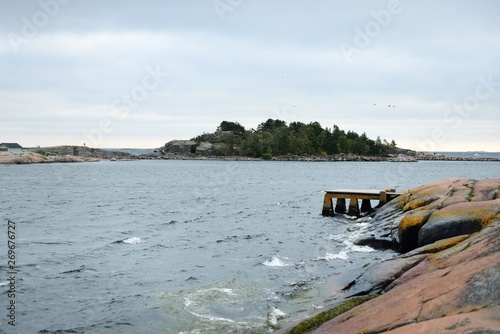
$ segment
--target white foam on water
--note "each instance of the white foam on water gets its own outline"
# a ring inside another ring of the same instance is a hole
[[[346,235],[344,234],[339,234],[335,235],[331,234],[327,237],[327,240],[332,241],[341,241],[346,239]]]
[[[198,290],[195,294],[197,296],[202,296],[208,294],[212,292],[220,292],[227,295],[232,296],[237,296],[237,294],[232,290],[234,289],[226,288],[222,288],[212,287],[214,288],[210,288],[202,289]]]
[[[289,259],[285,258],[282,258],[278,255],[273,255],[271,259],[264,261],[266,262],[261,263],[266,266],[275,267],[285,267],[293,265],[291,263],[287,261]]]
[[[318,257],[318,260],[323,260],[330,261],[336,259],[344,260],[348,260],[349,259],[348,252],[345,250],[343,250],[336,254],[327,252],[324,257]]]
[[[133,237],[123,240],[123,243],[132,244],[137,244],[142,242],[142,240],[140,238],[136,237]]]
[[[275,307],[268,313],[268,315],[267,319],[269,324],[273,326],[276,326],[280,317],[283,317],[287,314]]]
[[[354,245],[351,241],[347,240],[346,239],[343,243],[346,245],[347,249],[353,252],[361,252],[366,253],[375,251],[376,250],[368,246],[362,246]]]
[[[337,259],[342,260],[349,260],[349,253],[357,252],[364,253],[374,252],[376,250],[368,246],[361,246],[355,245],[352,241],[358,237],[358,233],[354,233],[346,238],[346,236],[342,234],[338,235],[330,235],[327,239],[336,241],[345,240],[342,242],[345,246],[344,249],[337,253],[328,252],[323,256],[318,257],[317,260],[322,260],[329,261]]]
[[[184,304],[186,308],[187,308],[193,304],[193,303],[190,299],[186,297],[184,300]]]
[[[201,310],[205,310],[204,305],[206,297],[215,293],[214,297],[219,303],[225,301],[227,297],[222,296],[218,293],[228,296],[237,296],[233,289],[225,288],[215,288],[210,288],[202,289],[198,290],[191,295],[191,299],[187,297],[184,298],[184,305],[187,312],[200,319],[211,322],[227,323],[232,324],[241,324],[240,322],[227,318],[214,315],[209,313],[205,314],[199,312],[199,310],[193,310],[193,308],[198,308]]]
[[[234,293],[233,289],[225,288],[210,288],[209,291],[217,291],[225,293],[231,296],[235,296],[238,294]]]
[[[367,227],[371,226],[371,224],[367,222],[359,222],[354,224],[356,225],[355,226],[360,228],[361,229],[367,228]]]
[[[231,323],[235,323],[237,322],[231,319],[221,317],[217,317],[209,314],[207,315],[197,313],[188,309],[186,309],[186,311],[195,316],[202,319],[211,321],[212,322],[222,322]]]
[[[6,286],[10,284],[10,283],[11,282],[8,281],[0,283],[0,286]]]

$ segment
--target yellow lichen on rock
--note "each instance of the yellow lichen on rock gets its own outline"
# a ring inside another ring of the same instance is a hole
[[[436,253],[454,246],[458,244],[469,237],[469,235],[460,235],[462,236],[458,236],[445,239],[439,240],[432,244],[425,246],[428,253]]]
[[[412,189],[411,191],[411,195],[406,201],[403,210],[405,212],[432,204],[436,203],[431,207],[436,208],[442,207],[442,201],[435,202],[453,194],[455,186],[466,183],[468,183],[473,180],[463,179],[454,179],[449,179],[438,181]]]
[[[432,211],[426,209],[422,209],[420,210],[416,210],[405,216],[401,221],[399,225],[399,229],[403,231],[405,231],[413,227],[420,227],[427,222],[427,221],[429,217],[432,213]]]
[[[432,243],[438,240],[464,234],[470,234],[478,231],[495,219],[500,219],[500,206],[497,201],[500,179],[488,179],[479,181],[470,179],[446,179],[412,189],[399,201],[400,206],[405,214],[398,224],[398,234],[401,252],[405,252],[418,247]]]
[[[418,236],[420,228],[425,224],[431,215],[433,211],[425,209],[418,209],[409,213],[400,221],[398,229],[398,234],[400,245],[400,251],[405,252],[418,247]]]

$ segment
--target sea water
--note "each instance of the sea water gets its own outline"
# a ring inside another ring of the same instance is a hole
[[[3,227],[0,236],[0,286],[1,292],[0,331],[23,333],[268,333],[284,322],[302,317],[325,306],[325,297],[316,293],[315,287],[334,275],[394,256],[393,252],[357,246],[352,243],[369,224],[341,216],[323,217],[321,213],[324,190],[339,188],[381,189],[394,188],[401,191],[443,178],[458,177],[478,179],[500,177],[500,162],[420,162],[416,163],[360,162],[171,161],[105,161],[94,163],[64,164],[0,165],[0,215]],[[9,283],[7,219],[16,225],[16,294],[16,327],[8,324]]]

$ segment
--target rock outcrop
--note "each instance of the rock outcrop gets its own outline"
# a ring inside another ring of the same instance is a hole
[[[410,156],[402,154],[398,154],[397,156],[389,156],[388,161],[393,162],[416,162],[418,161],[414,156]]]
[[[395,270],[387,272],[393,275],[391,280],[382,280],[387,285],[380,296],[350,310],[318,327],[313,333],[477,333],[500,333],[500,242],[500,222],[496,221],[490,227],[486,228],[452,247],[435,253],[415,255],[387,261],[376,267],[384,273],[387,268],[396,267],[387,264],[396,261],[415,259],[404,264],[418,263],[407,270]],[[375,280],[375,284],[380,285],[380,280]],[[366,283],[362,280],[362,285]]]
[[[341,305],[349,304],[349,299],[376,295],[360,305],[344,308],[342,314],[335,313],[334,319],[325,319],[328,310],[296,326],[290,333],[312,332],[321,333],[500,333],[500,197],[500,179],[473,180],[467,179],[449,179],[428,184],[411,190],[390,202],[375,213],[371,220],[374,226],[373,234],[377,233],[380,238],[395,238],[404,254],[393,259],[354,270],[332,278],[326,285],[323,292],[324,296],[338,301],[346,300]]]
[[[101,149],[84,146],[80,146],[60,145],[62,146],[43,147],[39,147],[30,149],[33,153],[37,153],[49,157],[65,157],[69,156],[90,158],[107,159],[115,158],[120,159],[126,159],[133,158],[132,154],[116,151]]]
[[[196,148],[198,145],[198,143],[194,141],[182,140],[173,140],[167,143],[166,143],[162,149],[165,153],[182,154],[192,154],[196,153]]]
[[[446,179],[428,184],[406,191],[402,195],[388,203],[379,210],[372,214],[372,227],[369,232],[369,237],[376,241],[383,240],[388,243],[396,244],[401,252],[406,252],[416,248],[436,241],[454,236],[476,232],[494,220],[500,220],[500,179],[475,180],[471,179]]]
[[[212,156],[217,157],[221,156],[226,156],[229,150],[226,144],[220,143],[200,142],[189,140],[172,140],[164,145],[160,150],[161,156],[170,155],[182,156],[186,159],[192,158],[200,156]]]
[[[500,161],[500,157],[484,156],[446,156],[442,154],[436,154],[423,152],[416,154],[416,159],[426,161],[424,160],[431,161]]]
[[[101,159],[90,157],[85,157],[68,155],[58,156],[46,156],[41,154],[35,153],[31,153],[22,156],[18,155],[4,156],[0,156],[0,164],[22,164],[45,163],[61,163],[84,162],[93,162],[98,161]]]

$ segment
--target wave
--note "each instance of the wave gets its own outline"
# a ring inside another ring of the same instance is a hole
[[[344,260],[348,260],[349,258],[349,253],[357,252],[364,253],[374,252],[376,250],[368,246],[362,246],[354,245],[351,241],[347,240],[344,240],[343,243],[345,246],[345,248],[336,254],[328,252],[324,255],[326,256],[318,257],[317,260],[323,260],[330,261],[336,259]]]
[[[278,320],[286,315],[287,314],[275,307],[273,307],[272,311],[269,312],[267,316],[267,321],[270,326],[275,326],[278,324]]]
[[[231,298],[238,295],[232,290],[234,289],[213,287],[198,290],[192,294],[184,297],[184,307],[187,312],[198,318],[212,322],[219,322],[232,324],[236,324],[239,322],[229,318],[211,314],[205,304],[208,302],[212,302],[224,304],[234,299]]]
[[[231,319],[221,317],[217,317],[212,315],[206,315],[200,314],[190,310],[186,309],[186,311],[195,316],[199,318],[214,322],[220,322],[235,323],[237,322]]]
[[[62,272],[61,273],[61,274],[65,274],[80,273],[87,271],[96,271],[95,269],[89,268],[88,268],[84,265],[83,265],[79,267],[79,268],[66,271]]]
[[[138,244],[144,241],[138,237],[131,237],[126,239],[120,240],[113,242],[113,244],[118,244],[122,243],[131,244]]]
[[[123,240],[124,243],[131,244],[137,244],[142,242],[142,240],[140,238],[136,237],[133,237]]]
[[[269,259],[262,263],[263,265],[273,267],[285,267],[290,266],[293,264],[288,261],[288,258],[284,257],[283,258],[278,255],[275,254]]]
[[[349,249],[353,252],[360,252],[364,253],[373,252],[375,251],[375,249],[368,246],[361,246],[355,245],[351,242],[346,240],[345,242],[344,240],[344,244],[346,244]]]
[[[327,252],[324,257],[320,257],[316,258],[319,260],[323,260],[330,261],[336,259],[344,260],[348,260],[349,258],[348,254],[346,250],[343,250],[336,254]]]

